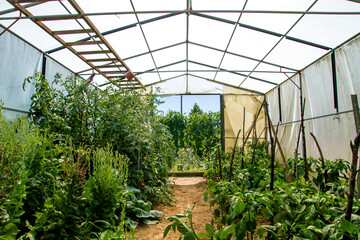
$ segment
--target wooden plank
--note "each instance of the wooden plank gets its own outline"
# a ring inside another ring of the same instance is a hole
[[[100,66],[95,66],[100,69],[103,68],[110,68],[121,67],[125,67],[122,65],[104,65]]]
[[[100,73],[101,73],[101,70],[94,65],[94,64],[90,62],[85,58],[81,55],[79,55],[77,51],[61,38],[53,33],[53,31],[42,22],[33,20],[37,25],[49,34],[55,38],[53,39],[55,39],[69,50],[76,55],[94,69]],[[33,16],[33,15],[30,11],[20,4],[18,3],[13,3],[9,0],[6,0],[25,15],[29,17]],[[108,78],[109,77],[105,74],[101,74],[106,78]],[[103,43],[100,41],[99,41],[99,42]]]
[[[101,41],[76,41],[78,42],[72,42],[66,43],[64,44],[68,46],[81,45],[90,45],[99,44],[103,44],[103,42]]]
[[[109,50],[98,50],[96,51],[80,51],[77,53],[81,55],[94,54],[102,54],[111,53],[111,51]]]
[[[54,36],[55,35],[68,34],[77,34],[86,33],[90,33],[94,32],[90,29],[75,29],[73,30],[67,30],[53,31]]]
[[[8,0],[12,3],[27,3],[38,2],[42,2],[55,1],[59,1],[57,0]]]
[[[103,71],[101,72],[107,74],[111,74],[126,73],[127,71],[128,70],[124,71],[118,70],[116,71]]]
[[[116,58],[100,58],[98,59],[87,59],[87,61],[92,62],[97,62],[112,61],[118,61],[118,59]]]
[[[129,71],[130,71],[130,69],[127,65],[122,59],[108,42],[105,38],[92,22],[88,16],[83,16],[83,20],[88,24],[91,29],[93,29],[97,36],[103,41],[106,46],[114,55],[125,68]],[[83,14],[85,13],[78,4],[75,0],[68,0],[68,1],[72,6],[79,14]],[[142,87],[143,85],[139,79],[135,76],[135,79]]]

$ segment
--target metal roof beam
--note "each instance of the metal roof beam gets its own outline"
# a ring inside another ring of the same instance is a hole
[[[283,66],[269,62],[247,56],[239,54],[232,52],[227,51],[226,53],[236,56],[244,58],[258,62],[260,62],[271,65],[276,67],[283,68],[294,71],[299,71],[296,69],[292,68],[284,66]],[[191,44],[202,47],[217,51],[223,52],[225,51],[217,48],[216,48],[201,44],[193,42],[188,42]]]
[[[302,14],[295,22],[286,32],[274,45],[265,55],[258,64],[254,67],[252,72],[250,72],[244,80],[240,83],[239,88],[247,79],[252,77],[250,76],[255,69],[260,65],[261,61],[263,61],[278,45],[286,36],[296,25],[296,24],[300,22],[300,21],[305,15],[306,14]],[[318,1],[319,0],[315,0],[307,9],[308,12]]]
[[[298,38],[287,36],[283,34],[268,30],[262,28],[256,27],[250,25],[239,23],[229,20],[209,15],[200,13],[193,13],[193,15],[218,21],[234,25],[237,24],[241,27],[260,32],[278,37],[284,37],[289,40],[308,45],[314,47],[320,48],[326,50],[331,50],[331,48],[327,46],[325,46]]]
[[[303,14],[308,15],[360,15],[360,11],[292,11],[270,10],[196,10],[190,9],[192,10],[166,10],[144,11],[127,11],[105,12],[97,12],[77,14],[70,14],[75,17],[81,16],[79,17],[88,16],[97,16],[120,15],[144,14],[182,14],[187,13],[191,14],[204,13],[236,13],[259,14],[292,14],[299,15]],[[0,20],[23,19],[33,18],[31,17],[3,17],[5,18],[0,18]],[[51,16],[62,16],[60,15],[48,15]],[[59,1],[57,0],[49,0],[52,1]],[[32,16],[35,17],[37,16]]]
[[[121,31],[131,28],[136,27],[140,22],[140,24],[144,24],[167,18],[170,17],[177,15],[181,13],[171,13],[165,15],[141,21],[138,23],[129,24],[125,26],[117,28],[100,33],[104,36]],[[63,49],[65,48],[62,46],[61,46],[47,51],[46,52],[46,53],[50,54]],[[94,36],[84,38],[79,40],[80,41],[87,41],[91,39],[91,38],[95,38],[98,36],[96,35],[92,35]]]
[[[167,67],[178,64],[184,62],[186,62],[186,60],[182,60],[175,62],[164,65],[159,67],[146,70],[147,71],[138,72],[138,75],[151,72],[155,70],[156,70]]]
[[[0,15],[2,15],[10,13],[19,11],[18,9],[14,7],[15,8],[11,8],[6,10],[0,11]],[[24,8],[27,8],[41,4],[43,3],[41,2],[35,2],[37,3],[32,3],[23,5]]]

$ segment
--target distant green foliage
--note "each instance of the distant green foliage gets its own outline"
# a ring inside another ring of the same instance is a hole
[[[195,104],[188,116],[178,112],[171,111],[165,116],[163,118],[162,122],[168,126],[173,138],[177,151],[181,148],[191,147],[194,151],[199,157],[206,156],[210,153],[211,149],[220,143],[220,137],[221,133],[220,126],[220,112],[203,112],[197,104]]]

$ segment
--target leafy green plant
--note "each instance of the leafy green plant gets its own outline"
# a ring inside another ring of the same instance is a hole
[[[123,223],[125,204],[124,193],[126,184],[128,164],[128,159],[124,156],[112,151],[110,146],[103,149],[98,149],[94,151],[93,158],[92,174],[91,175],[87,186],[89,206],[86,211],[88,220],[93,222],[97,221],[102,229],[102,225],[106,228],[107,224],[103,224],[103,222],[108,222],[111,226],[116,225],[115,221],[117,217]],[[116,216],[116,210],[121,209],[121,216]]]
[[[135,229],[137,226],[139,220],[141,223],[150,225],[159,223],[158,218],[162,216],[162,212],[157,210],[152,210],[152,203],[149,201],[145,201],[138,198],[141,194],[140,190],[133,187],[127,186],[126,189],[126,217],[125,221],[129,229]]]

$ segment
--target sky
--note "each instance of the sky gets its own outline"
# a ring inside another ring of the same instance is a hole
[[[185,113],[189,113],[193,107],[196,102],[202,110],[206,112],[213,111],[211,112],[219,111],[220,109],[220,96],[218,95],[183,95],[183,112]],[[166,114],[171,110],[176,111],[181,111],[181,97],[180,95],[177,95],[173,96],[168,96],[159,98],[165,103],[159,104],[158,109],[162,111]]]

